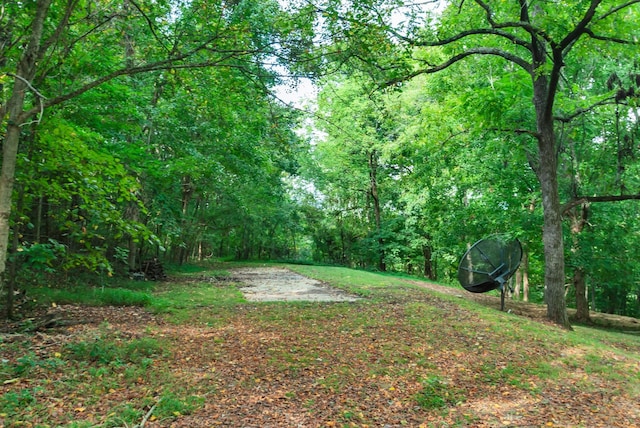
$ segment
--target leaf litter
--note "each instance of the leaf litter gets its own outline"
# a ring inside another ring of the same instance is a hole
[[[125,423],[116,424],[117,416],[133,411],[139,426],[152,427],[436,427],[445,426],[478,427],[533,427],[552,426],[575,427],[640,427],[639,388],[628,390],[617,379],[640,379],[639,358],[622,353],[602,351],[602,370],[588,373],[581,368],[593,352],[573,347],[561,348],[541,335],[525,338],[516,324],[509,327],[517,333],[507,335],[473,311],[429,293],[421,292],[402,302],[373,302],[365,299],[353,302],[275,303],[249,302],[239,306],[218,325],[171,324],[162,317],[138,308],[96,308],[61,306],[56,309],[76,323],[60,329],[29,335],[5,335],[1,344],[4,365],[16,362],[28,352],[39,362],[26,375],[4,380],[0,391],[5,397],[29,389],[35,401],[15,415],[0,415],[1,426],[58,426],[81,422],[93,426],[133,426]],[[72,364],[65,345],[101,336],[123,342],[145,338],[157,339],[164,349],[138,378],[128,378],[126,369],[115,371],[113,381],[100,377],[99,368]],[[191,396],[193,405],[162,413],[160,407],[168,405],[172,396],[184,401]],[[58,370],[48,370],[43,362],[59,364]],[[555,328],[543,325],[541,329],[553,334]]]

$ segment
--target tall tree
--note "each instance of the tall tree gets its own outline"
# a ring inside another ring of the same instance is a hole
[[[386,247],[392,243],[384,212],[385,208],[393,205],[394,195],[391,179],[393,172],[387,147],[394,137],[395,124],[388,113],[385,96],[380,94],[367,94],[356,78],[351,77],[326,83],[319,96],[318,127],[326,136],[316,142],[312,155],[320,165],[320,172],[314,176],[318,189],[330,199],[340,203],[339,209],[359,223],[359,233],[365,235],[358,241],[362,249],[361,260],[371,260],[376,268],[382,271],[386,270],[387,261]]]
[[[36,0],[4,3],[0,11],[0,59],[3,70],[2,83],[6,86],[0,106],[0,116],[3,129],[3,152],[0,176],[0,280],[5,272],[17,154],[26,125],[39,122],[48,108],[64,103],[106,83],[123,77],[162,70],[221,68],[240,70],[264,90],[275,83],[272,73],[265,73],[265,68],[256,65],[283,61],[285,57],[276,55],[276,50],[286,45],[291,55],[299,50],[296,46],[305,45],[308,34],[293,31],[291,15],[282,12],[277,1],[217,1],[161,2],[145,0],[118,0],[113,2],[68,0]]]
[[[563,327],[570,328],[566,310],[564,249],[562,227],[562,210],[558,186],[558,147],[555,124],[556,114],[575,114],[559,109],[556,102],[560,91],[572,89],[563,82],[565,67],[570,61],[576,46],[588,44],[605,56],[604,46],[636,46],[640,31],[634,23],[639,17],[640,0],[605,2],[601,0],[545,2],[475,0],[443,3],[447,6],[439,16],[423,10],[406,12],[407,21],[413,26],[394,25],[393,2],[378,1],[354,2],[351,8],[345,8],[344,2],[327,2],[318,8],[323,10],[328,21],[327,27],[341,47],[347,42],[348,49],[339,49],[335,54],[342,61],[350,61],[370,71],[380,84],[397,84],[422,74],[437,73],[471,57],[494,56],[528,75],[532,93],[532,112],[535,122],[532,128],[516,127],[513,131],[531,136],[537,143],[537,151],[530,161],[540,183],[544,213],[543,231],[547,317]],[[601,96],[606,99],[611,94],[605,89]],[[576,110],[583,111],[591,106],[583,105]],[[420,14],[428,19],[418,19]]]

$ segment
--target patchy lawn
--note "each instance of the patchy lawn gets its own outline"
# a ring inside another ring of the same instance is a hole
[[[199,274],[195,277],[180,277],[160,286],[153,298],[165,302],[154,309],[63,306],[54,309],[62,322],[57,327],[28,334],[4,333],[0,343],[0,422],[3,426],[144,427],[491,427],[501,426],[640,427],[640,338],[579,327],[571,333],[523,317],[487,309],[459,297],[438,295],[395,278],[373,286],[374,276],[358,276],[347,280],[342,270],[336,274],[350,285],[343,290],[366,298],[353,302],[247,302],[242,299],[236,280]],[[167,309],[166,303],[173,301],[175,308]]]

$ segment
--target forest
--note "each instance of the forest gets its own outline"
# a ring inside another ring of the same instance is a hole
[[[14,317],[13,296],[28,285],[66,286],[78,281],[100,283],[113,276],[127,276],[152,258],[172,265],[208,259],[267,260],[338,265],[385,272],[400,272],[454,284],[459,258],[477,240],[497,233],[521,240],[524,250],[523,263],[513,279],[513,298],[546,303],[548,319],[568,328],[567,306],[576,308],[579,320],[588,321],[590,310],[640,318],[640,54],[640,0],[457,0],[453,1],[335,0],[3,0],[0,4],[0,102],[2,157],[0,184],[0,270],[4,315]],[[301,81],[313,82],[314,94],[296,91]]]

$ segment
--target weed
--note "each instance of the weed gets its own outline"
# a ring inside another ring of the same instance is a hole
[[[95,362],[104,364],[116,361],[118,359],[119,355],[118,349],[114,343],[98,339],[92,342],[82,342],[66,344],[64,350],[74,359],[80,361]]]
[[[192,413],[197,409],[204,405],[205,399],[202,397],[192,395],[184,397],[180,397],[178,394],[170,393],[169,394],[163,395],[158,404],[154,414],[159,418],[170,417],[176,417],[182,415],[187,415]]]
[[[113,363],[117,364],[134,363],[139,363],[145,360],[145,366],[149,366],[150,363],[146,360],[150,357],[156,356],[162,353],[162,349],[158,341],[152,338],[146,338],[136,339],[129,341],[118,341],[104,337],[99,337],[91,341],[85,341],[66,344],[64,350],[75,360],[102,364]]]
[[[12,416],[21,413],[36,404],[37,401],[36,396],[39,390],[37,387],[33,389],[24,389],[20,391],[10,391],[0,396],[0,414],[5,414],[8,416]]]
[[[26,355],[17,359],[17,364],[13,367],[14,376],[19,377],[28,375],[31,370],[37,366],[36,356],[32,351]]]
[[[421,391],[416,394],[414,398],[420,407],[427,410],[432,410],[454,405],[463,400],[461,392],[447,384],[447,383],[437,376],[433,376],[422,380],[423,387]]]
[[[30,290],[29,292],[39,303],[49,305],[53,303],[62,304],[78,304],[88,306],[147,306],[151,301],[151,296],[148,291],[140,291],[117,287],[113,288],[105,287],[87,288],[89,287],[76,286],[78,287],[58,288],[38,287]]]
[[[90,428],[94,426],[94,423],[90,421],[72,421],[68,426],[68,428]],[[112,426],[114,425],[109,425]]]
[[[142,411],[133,407],[132,405],[127,403],[127,404],[120,405],[113,408],[105,422],[100,427],[111,428],[126,426],[136,426],[135,423],[140,421],[144,416]]]
[[[104,288],[106,289],[96,290],[97,298],[102,305],[117,306],[134,306],[143,307],[147,305],[152,301],[151,297],[149,293],[120,288]]]

